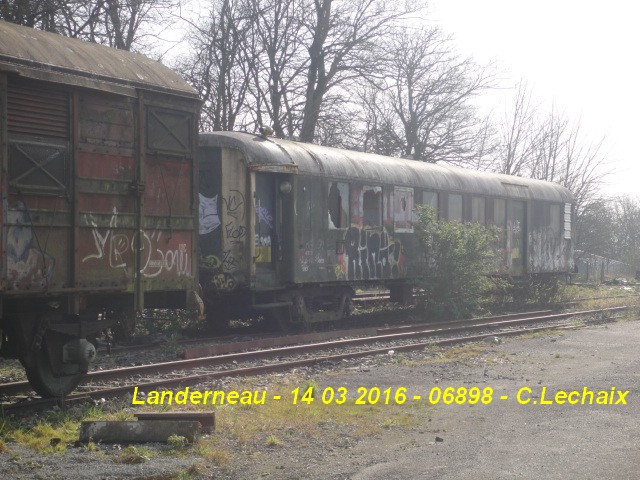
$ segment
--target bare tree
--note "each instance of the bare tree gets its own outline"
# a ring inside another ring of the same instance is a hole
[[[239,37],[238,53],[224,51],[219,59],[215,59],[213,49],[220,49],[221,40],[213,30],[221,27],[221,9],[215,7],[207,26],[197,25],[196,33],[202,40],[198,43],[190,42],[200,53],[191,56],[192,67],[182,63],[180,71],[191,72],[192,81],[209,100],[207,83],[222,85],[220,74],[207,75],[195,65],[206,65],[205,55],[218,71],[223,58],[234,58],[236,65],[242,68],[248,81],[244,95],[238,98],[243,102],[238,115],[252,119],[255,124],[272,126],[276,136],[287,138],[298,138],[305,141],[340,142],[338,132],[332,125],[352,123],[346,113],[351,109],[348,86],[378,71],[380,48],[389,29],[412,8],[400,8],[389,0],[230,0],[236,24],[240,19],[237,14],[241,15],[248,26]],[[223,104],[209,103],[212,110],[206,116],[215,117],[213,110],[229,104],[231,92],[217,91],[226,96]],[[217,128],[228,128],[215,120],[213,124]],[[355,143],[353,138],[341,143],[351,145]],[[315,136],[319,127],[321,131],[320,139]],[[201,80],[194,77],[203,74]]]
[[[247,110],[245,103],[250,80],[249,69],[247,64],[250,60],[244,56],[244,42],[250,27],[250,12],[244,9],[244,4],[235,0],[217,0],[213,4],[207,16],[199,22],[191,24],[191,29],[187,37],[190,53],[177,61],[175,67],[198,91],[203,102],[201,113],[201,128],[207,130],[231,130],[245,126]]]
[[[404,151],[402,134],[403,126],[395,114],[394,106],[386,99],[384,88],[368,84],[358,90],[358,103],[362,111],[362,147],[364,151],[377,153],[388,156],[402,156]]]
[[[499,172],[512,175],[519,175],[523,173],[526,165],[530,163],[537,142],[533,137],[535,133],[532,129],[537,113],[537,109],[532,103],[531,92],[525,82],[521,81],[517,84],[513,102],[513,107],[505,114],[499,128],[499,157],[497,163]]]
[[[410,13],[418,10],[421,6],[419,2],[408,2],[404,5],[398,0],[394,1],[386,0],[313,0],[312,7],[306,21],[307,31],[307,47],[309,62],[306,71],[307,78],[300,138],[303,141],[313,141],[317,124],[321,113],[324,99],[329,91],[339,85],[344,85],[352,80],[365,78],[377,73],[381,60],[377,56],[380,44],[384,43],[399,21]]]
[[[244,54],[251,79],[250,93],[255,100],[247,106],[252,110],[258,124],[270,123],[276,136],[283,138],[292,137],[299,131],[299,113],[301,105],[301,93],[304,86],[304,72],[309,60],[304,54],[302,18],[307,14],[306,0],[247,0],[246,5],[252,19],[244,47]]]
[[[64,8],[65,2],[61,0],[0,0],[0,19],[5,21],[39,29],[52,32],[58,32],[58,26],[55,20],[57,16]]]
[[[80,0],[66,1],[64,8],[59,12],[58,19],[60,33],[73,38],[81,38],[96,43],[104,43],[102,39],[103,35],[103,31],[105,0],[92,1]]]
[[[375,139],[373,151],[389,154],[390,144],[394,154],[429,162],[478,163],[478,154],[485,155],[489,149],[486,135],[488,124],[477,117],[471,100],[492,85],[492,78],[488,68],[480,68],[471,59],[458,57],[453,51],[452,42],[437,29],[410,30],[405,28],[395,32],[388,42],[387,60],[382,71],[383,78],[375,83],[377,92],[367,87],[363,96],[365,124],[369,130],[364,137]]]
[[[581,218],[577,224],[576,241],[577,248],[583,251],[624,262],[640,268],[640,205],[637,200],[624,196],[607,200],[603,199],[594,200],[583,207]]]
[[[616,258],[627,263],[635,265],[640,269],[640,205],[637,200],[634,200],[629,197],[620,197],[615,200],[614,206],[615,212],[614,219],[617,233],[616,244]]]
[[[604,137],[595,142],[590,141],[587,136],[583,135],[581,121],[572,121],[553,104],[548,114],[541,117],[539,107],[533,105],[531,100],[532,96],[526,85],[521,82],[517,87],[512,109],[505,115],[503,123],[499,127],[499,157],[497,163],[501,173],[524,176],[558,183],[570,189],[575,196],[579,215],[582,213],[583,208],[598,199],[600,188],[608,172],[606,168],[606,156],[603,151],[605,139]]]
[[[127,50],[150,50],[153,46],[147,38],[157,39],[160,32],[168,25],[171,13],[179,5],[181,0],[12,0],[0,0],[0,19],[97,43],[105,44],[115,48]]]
[[[537,125],[538,133],[534,135],[535,142],[533,146],[534,153],[525,169],[529,177],[555,182],[567,187],[574,194],[579,214],[583,206],[597,199],[603,182],[608,172],[606,168],[606,158],[603,152],[604,137],[595,142],[589,141],[583,133],[580,121],[572,122],[564,115],[557,112],[553,106],[547,118]]]
[[[164,29],[171,24],[171,14],[180,4],[180,0],[93,0],[97,8],[102,3],[101,14],[97,22],[91,22],[90,36],[93,40],[119,49],[128,50],[150,51]],[[93,19],[90,15],[87,19]],[[91,10],[87,13],[91,15]]]

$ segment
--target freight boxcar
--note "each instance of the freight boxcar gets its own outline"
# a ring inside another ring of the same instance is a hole
[[[20,359],[35,390],[43,396],[63,395],[72,390],[85,372],[96,350],[85,338],[109,325],[117,315],[123,316],[125,328],[131,328],[132,312],[145,306],[185,307],[189,294],[197,287],[197,203],[195,158],[199,102],[196,92],[174,72],[147,57],[10,24],[0,21],[0,186],[1,200],[0,301],[1,355]]]
[[[392,300],[405,302],[410,298],[413,281],[424,273],[424,265],[414,232],[414,205],[427,204],[435,208],[443,219],[499,226],[503,232],[503,240],[498,247],[501,264],[497,271],[514,276],[568,273],[572,262],[572,195],[567,189],[553,183],[319,146],[244,133],[217,132],[199,135],[201,283],[210,318],[214,321],[237,315],[259,312],[278,321],[284,328],[328,320],[338,320],[347,312],[349,300],[356,286],[379,285],[389,288]]]

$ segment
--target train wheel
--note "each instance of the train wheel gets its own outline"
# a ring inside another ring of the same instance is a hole
[[[36,393],[45,398],[55,397],[62,398],[74,390],[87,372],[89,362],[95,355],[95,349],[92,344],[83,339],[71,339],[66,342],[54,335],[48,335],[39,350],[31,353],[32,359],[29,366],[25,366],[26,375],[30,384]]]
[[[48,355],[41,350],[37,355],[36,364],[35,368],[26,368],[27,379],[35,392],[44,398],[57,397],[63,397],[67,395],[77,387],[83,377],[87,371],[78,372],[73,374],[56,376],[52,370],[51,365],[48,361]]]
[[[301,295],[296,295],[291,298],[291,306],[274,308],[265,313],[268,323],[278,330],[285,332],[293,332],[303,330],[308,330],[309,326],[309,319],[304,297]]]
[[[293,303],[291,315],[291,322],[294,329],[301,329],[307,332],[310,328],[310,316],[304,296],[298,294],[293,297],[292,301]]]

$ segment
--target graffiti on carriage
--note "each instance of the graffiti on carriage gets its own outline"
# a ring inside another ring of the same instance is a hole
[[[402,245],[399,239],[394,238],[385,231],[375,230],[368,230],[356,227],[351,227],[345,232],[344,243],[344,252],[339,257],[342,271],[348,280],[362,280],[400,277],[406,273],[405,257],[403,251]]]
[[[168,234],[159,229],[155,229],[151,232],[147,231],[142,232],[142,242],[139,248],[141,255],[141,264],[140,273],[147,278],[154,278],[164,273],[172,274],[179,277],[185,276],[192,277],[190,253],[186,243],[177,242]],[[123,233],[118,227],[118,211],[114,206],[108,228],[100,228],[92,214],[85,214],[85,223],[93,227],[91,231],[95,248],[93,252],[83,257],[82,262],[100,262],[113,269],[126,269],[134,265],[136,243],[136,233]]]

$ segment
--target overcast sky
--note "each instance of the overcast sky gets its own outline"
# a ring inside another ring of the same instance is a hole
[[[461,53],[471,54],[480,62],[497,61],[501,71],[509,75],[511,84],[525,78],[536,97],[545,102],[553,102],[572,119],[580,119],[582,127],[591,134],[594,143],[606,135],[605,153],[611,159],[609,185],[606,190],[610,195],[629,194],[640,198],[640,2],[632,0],[612,0],[608,2],[587,0],[431,0],[428,18],[452,35]]]

